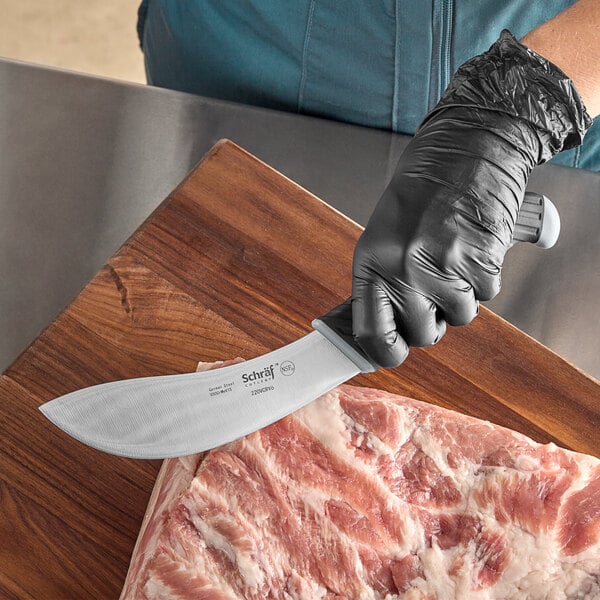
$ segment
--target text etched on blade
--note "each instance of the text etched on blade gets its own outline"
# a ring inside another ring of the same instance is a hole
[[[276,381],[281,375],[288,377],[295,373],[296,367],[292,361],[287,360],[280,363],[273,363],[268,365],[261,369],[249,371],[241,375],[241,379],[244,386],[248,388],[252,387],[251,396],[254,396],[275,390]]]
[[[233,390],[234,382],[230,382],[228,383],[222,384],[215,386],[209,388],[209,396],[213,397],[229,393]]]

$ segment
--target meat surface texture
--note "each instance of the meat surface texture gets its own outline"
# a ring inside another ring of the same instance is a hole
[[[541,444],[513,431],[425,403],[376,390],[344,385],[269,427],[198,457],[166,461],[134,555],[122,599],[354,599],[519,599],[544,600],[600,598],[600,459]]]

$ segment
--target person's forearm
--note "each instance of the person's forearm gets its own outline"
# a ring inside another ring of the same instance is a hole
[[[580,0],[573,5],[550,20],[537,27],[520,40],[525,45],[557,66],[571,79],[582,98],[590,115],[594,117],[600,114],[600,0]]]

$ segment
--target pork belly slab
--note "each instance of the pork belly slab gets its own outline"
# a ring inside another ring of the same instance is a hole
[[[415,400],[372,389],[343,385],[279,422],[206,454],[164,461],[133,557],[121,599],[371,599],[600,599],[600,459],[538,443],[509,429]]]

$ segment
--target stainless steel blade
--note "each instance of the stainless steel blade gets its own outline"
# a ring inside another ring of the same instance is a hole
[[[164,458],[187,455],[213,448],[248,434],[282,418],[359,373],[360,368],[317,330],[298,340],[267,354],[238,364],[205,372],[124,380],[97,385],[73,392],[46,403],[39,408],[45,416],[71,436],[93,447],[113,454],[134,458]]]

